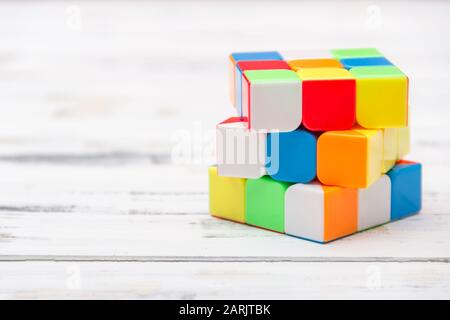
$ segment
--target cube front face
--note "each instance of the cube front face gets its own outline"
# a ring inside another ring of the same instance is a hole
[[[378,67],[359,67],[353,68],[349,71],[356,77],[356,119],[358,124],[366,128],[382,128],[403,127],[407,126],[408,110],[408,79],[398,68],[391,66],[380,66]]]
[[[310,184],[296,184],[289,187],[286,193],[285,226],[286,233],[290,235],[322,243],[331,241],[348,235],[357,231],[357,195],[356,190],[347,188],[333,187],[323,186],[317,183]]]
[[[364,189],[358,189],[358,231],[364,230],[389,222],[391,217],[390,210],[391,202],[391,183],[389,178],[387,175],[383,175],[369,187]]]
[[[217,174],[217,167],[209,167],[209,192],[210,196],[209,209],[211,215],[217,217],[243,223],[245,222],[245,211],[246,179],[242,178],[238,178],[222,177]]]
[[[319,179],[323,184],[357,188],[364,188],[368,186],[381,175],[382,143],[382,137],[381,132],[373,130],[350,130],[346,131],[330,131],[323,134],[319,137],[317,147],[317,175]]]
[[[297,72],[302,82],[302,121],[304,126],[308,129],[314,131],[343,130],[352,128],[355,120],[355,105],[356,85],[355,80],[351,74],[345,69],[333,68],[304,68]]]
[[[307,183],[313,180],[316,176],[316,164],[317,142],[316,136],[304,130],[297,130],[292,132],[280,133],[272,133],[267,136],[267,156],[266,160],[267,172],[273,179],[281,181]]]
[[[218,175],[223,176],[247,178],[251,178],[255,179],[263,176],[266,172],[265,168],[266,154],[266,146],[267,134],[263,132],[258,132],[251,130],[247,130],[247,123],[236,116],[236,118],[231,118],[217,125],[216,130],[216,143],[217,165]]]
[[[243,115],[249,119],[249,128],[257,130],[264,130],[286,132],[296,130],[300,125],[302,120],[301,105],[301,83],[295,72],[288,70],[253,70],[244,72],[244,78],[242,90],[243,104]]]
[[[416,213],[421,210],[421,164],[412,162],[400,161],[396,165],[388,174],[391,182],[391,220],[397,220]]]
[[[251,179],[247,180],[246,191],[246,212],[245,217],[247,225],[248,224],[278,232],[284,233],[285,201],[285,192],[290,184],[282,182],[276,181],[267,176],[265,176],[259,179]]]

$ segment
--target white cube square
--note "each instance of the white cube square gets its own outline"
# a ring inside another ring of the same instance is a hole
[[[217,125],[216,130],[216,143],[217,165],[218,175],[222,176],[246,178],[251,178],[256,179],[266,174],[265,164],[266,160],[266,145],[267,133],[262,131],[248,130],[246,122],[237,117],[231,118]]]

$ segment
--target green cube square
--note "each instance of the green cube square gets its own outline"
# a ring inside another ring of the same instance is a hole
[[[380,57],[384,57],[383,56],[377,49],[373,48],[357,48],[353,49],[337,49],[331,50],[331,53],[333,57],[337,59],[358,58]]]
[[[246,210],[245,219],[247,224],[283,233],[285,228],[284,225],[285,215],[284,211],[285,207],[285,190],[293,184],[274,180],[268,176],[257,179],[248,179],[246,186]]]

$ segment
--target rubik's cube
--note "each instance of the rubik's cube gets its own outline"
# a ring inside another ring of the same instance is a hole
[[[245,52],[230,54],[229,61],[230,98],[235,110],[235,115],[217,125],[217,165],[209,168],[210,213],[214,216],[318,242],[325,243],[417,213],[421,210],[421,164],[410,161],[401,160],[409,151],[408,98],[408,77],[376,49],[338,49],[314,53]]]

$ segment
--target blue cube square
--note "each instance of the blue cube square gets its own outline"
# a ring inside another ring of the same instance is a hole
[[[344,67],[346,69],[350,69],[354,67],[369,66],[386,66],[393,65],[390,61],[383,57],[369,57],[367,58],[355,58],[341,59],[340,61]]]
[[[391,181],[391,220],[396,220],[416,213],[421,210],[421,164],[412,162],[400,161],[387,173]]]
[[[307,183],[313,180],[316,176],[316,162],[317,138],[314,134],[302,129],[291,131],[292,132],[274,133],[268,134],[267,141],[266,168],[269,175],[274,179],[280,181],[299,183]]]

